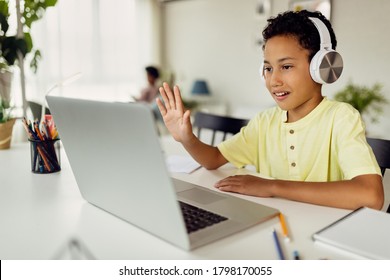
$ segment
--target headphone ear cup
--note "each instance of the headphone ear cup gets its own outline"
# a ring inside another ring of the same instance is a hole
[[[310,74],[313,80],[318,83],[320,84],[324,84],[324,82],[321,78],[319,74],[320,66],[322,60],[324,56],[327,51],[325,50],[319,50],[312,59],[310,63]]]
[[[313,80],[318,83],[323,84],[329,84],[334,82],[340,77],[343,70],[343,61],[341,55],[337,52],[333,50],[327,50],[323,49],[318,51],[312,59],[310,63],[310,73]]]

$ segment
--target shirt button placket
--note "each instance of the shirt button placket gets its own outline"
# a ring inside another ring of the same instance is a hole
[[[289,129],[287,135],[287,142],[286,144],[288,148],[287,151],[288,155],[289,169],[290,177],[295,178],[299,177],[299,174],[297,164],[297,153],[296,148],[297,138],[296,131],[293,129]]]

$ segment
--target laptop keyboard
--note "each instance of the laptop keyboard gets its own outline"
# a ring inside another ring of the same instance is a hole
[[[188,204],[183,202],[179,201],[186,225],[187,231],[189,233],[193,232],[223,221],[227,220],[227,218],[222,216],[205,210]]]

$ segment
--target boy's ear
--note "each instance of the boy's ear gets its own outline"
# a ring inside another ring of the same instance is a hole
[[[320,36],[320,50],[316,53],[311,61],[310,66],[310,72],[312,79],[316,82],[321,84],[330,83],[334,82],[340,77],[343,70],[343,61],[341,56],[339,53],[332,49],[331,39],[328,28],[326,26],[319,18],[309,17],[318,31]]]

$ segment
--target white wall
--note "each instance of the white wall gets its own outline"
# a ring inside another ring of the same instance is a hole
[[[185,0],[170,2],[164,5],[162,10],[163,28],[163,64],[176,73],[176,83],[180,85],[185,94],[189,94],[191,84],[195,78],[203,78],[208,79],[213,95],[217,98],[227,102],[231,112],[238,112],[245,117],[274,104],[265,87],[260,81],[258,72],[262,55],[260,47],[255,43],[266,23],[266,19],[256,15],[255,10],[257,0]],[[384,0],[332,0],[332,22],[338,41],[338,51],[343,55],[345,66],[343,74],[339,81],[334,84],[324,86],[324,95],[331,97],[350,80],[362,85],[371,85],[377,81],[384,85],[384,93],[390,101],[390,86],[388,65],[390,61],[390,51],[388,51],[390,43],[390,19],[387,14],[390,9],[390,1]],[[377,124],[368,124],[370,135],[390,139],[389,104],[385,107],[385,113]],[[272,2],[271,14],[275,15],[288,9],[289,0],[278,0]]]

